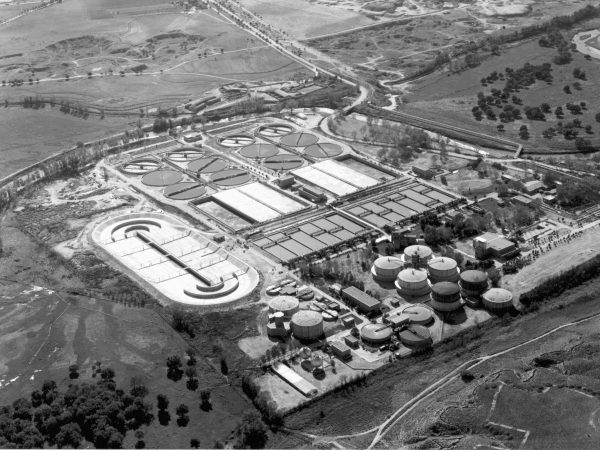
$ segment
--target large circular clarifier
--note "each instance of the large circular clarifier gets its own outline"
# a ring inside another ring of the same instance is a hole
[[[226,147],[240,147],[247,146],[254,143],[254,137],[244,134],[240,134],[238,135],[233,135],[222,137],[219,141],[219,145]]]
[[[341,154],[343,150],[339,145],[331,143],[318,143],[309,146],[304,149],[304,153],[308,156],[316,158],[328,158],[337,156]]]
[[[252,159],[260,158],[260,159],[274,156],[279,153],[279,149],[276,145],[268,143],[257,143],[250,145],[243,148],[239,151],[239,155]]]
[[[200,158],[202,155],[202,150],[192,147],[188,147],[167,153],[167,157],[170,161],[177,162],[188,162]]]
[[[243,184],[250,180],[250,175],[246,172],[240,169],[229,169],[213,174],[211,177],[211,181],[215,184],[221,186],[235,186]]]
[[[269,124],[259,128],[258,133],[263,136],[268,137],[277,137],[284,136],[291,133],[293,129],[290,125],[284,124]]]
[[[195,173],[213,173],[221,171],[227,166],[227,162],[222,159],[215,157],[207,157],[203,158],[197,159],[191,162],[187,165],[187,169]]]
[[[175,184],[179,182],[183,179],[183,175],[179,172],[175,170],[170,170],[158,170],[148,173],[142,177],[142,183],[148,186],[161,187],[167,186]]]
[[[126,173],[138,175],[142,175],[156,170],[160,167],[160,163],[154,159],[148,158],[140,158],[125,163],[121,165],[121,170]]]
[[[166,187],[163,193],[166,197],[171,199],[178,200],[189,200],[197,198],[202,196],[206,193],[206,189],[201,183],[193,182],[182,182]]]
[[[297,168],[303,166],[304,160],[300,157],[295,155],[287,154],[279,154],[266,159],[262,163],[266,168],[277,171],[282,170],[289,170]]]
[[[308,133],[300,132],[302,133],[293,133],[286,136],[282,137],[280,142],[285,145],[292,147],[305,147],[317,143],[318,139],[315,135]]]

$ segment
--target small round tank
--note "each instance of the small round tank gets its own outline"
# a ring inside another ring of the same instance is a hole
[[[401,296],[413,298],[420,297],[428,294],[431,289],[427,279],[427,271],[409,268],[401,271],[398,275],[398,277],[395,283],[396,289]]]
[[[439,257],[437,258],[433,258],[427,263],[429,278],[433,284],[438,283],[443,281],[456,282],[459,280],[459,275],[457,263],[454,259],[447,257]]]
[[[396,278],[399,273],[402,269],[404,264],[402,260],[399,258],[388,256],[384,257],[381,257],[376,260],[375,261],[371,269],[372,275],[375,281],[389,282],[393,282]]]
[[[492,288],[485,292],[482,296],[483,304],[485,308],[491,311],[499,313],[505,312],[511,310],[513,307],[513,296],[511,292],[505,289],[497,288]]]
[[[458,310],[462,305],[460,292],[460,288],[457,283],[447,282],[441,282],[433,285],[431,289],[431,306],[436,310],[442,312],[448,312]]]
[[[480,298],[483,293],[488,289],[488,278],[485,272],[477,270],[465,270],[460,275],[460,282],[459,282],[463,297],[469,297]]]

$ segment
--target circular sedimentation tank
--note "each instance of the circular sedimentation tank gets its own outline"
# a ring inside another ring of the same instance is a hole
[[[189,200],[193,199],[198,198],[206,194],[206,190],[205,186],[200,183],[196,182],[182,182],[166,187],[163,193],[166,197],[175,200]]]
[[[430,324],[433,320],[433,312],[428,308],[422,305],[412,305],[407,307],[402,310],[401,316],[408,318],[412,324],[425,325]]]
[[[391,339],[393,332],[391,327],[378,323],[374,324],[370,323],[362,327],[360,331],[361,337],[364,342],[374,345],[379,345],[383,344],[387,342]]]
[[[433,285],[431,289],[431,306],[436,310],[442,312],[448,312],[458,310],[462,305],[460,292],[460,288],[457,283],[447,282],[441,282]]]
[[[463,296],[468,297],[480,298],[483,293],[488,289],[488,277],[485,272],[477,270],[466,270],[461,273],[459,282]]]
[[[403,345],[410,348],[420,348],[427,347],[431,345],[433,341],[429,329],[421,325],[416,324],[414,325],[410,325],[399,333],[399,338]]]
[[[178,183],[183,179],[183,175],[179,171],[167,169],[162,169],[147,173],[147,174],[142,177],[142,183],[148,186],[159,187],[163,187],[171,185]]]
[[[251,159],[261,159],[271,157],[276,155],[279,153],[279,149],[276,145],[269,143],[256,143],[242,148],[238,153],[242,156]]]
[[[295,313],[299,311],[299,301],[294,297],[286,295],[279,295],[271,300],[269,303],[269,312],[274,313],[281,312],[285,318],[291,318]]]
[[[284,136],[293,132],[294,130],[292,126],[285,124],[280,124],[274,123],[276,124],[268,124],[263,126],[258,129],[258,134],[267,137],[279,137]]]
[[[403,270],[399,273],[395,283],[396,290],[401,296],[405,297],[414,298],[423,296],[429,294],[431,290],[427,277],[427,272],[424,270],[409,268]]]
[[[251,178],[247,172],[243,170],[233,168],[235,169],[229,169],[218,172],[211,175],[211,181],[215,184],[219,186],[237,186],[248,182]]]
[[[482,296],[483,304],[485,308],[491,311],[496,312],[504,312],[513,309],[513,296],[511,292],[505,289],[499,288],[492,288],[485,292]]]
[[[167,157],[170,161],[175,162],[183,163],[191,161],[202,157],[203,152],[199,149],[194,147],[185,147],[168,153]]]
[[[267,168],[275,171],[284,170],[289,170],[297,168],[302,166],[304,162],[302,158],[296,155],[288,154],[279,154],[266,159],[261,163]]]
[[[291,329],[295,337],[299,339],[312,340],[319,338],[323,335],[323,318],[320,312],[308,310],[301,310],[294,314],[291,319]]]
[[[191,171],[191,172],[204,174],[205,173],[213,173],[218,172],[224,170],[227,166],[226,161],[217,157],[205,157],[194,160],[187,165],[187,169]]]
[[[308,156],[315,158],[327,158],[334,157],[339,155],[343,153],[342,147],[336,144],[323,142],[324,143],[317,143],[309,146],[304,149],[304,153]]]
[[[219,139],[219,145],[226,147],[242,147],[247,146],[254,143],[255,139],[251,135],[243,134],[239,134],[233,135],[223,137]]]
[[[124,172],[130,174],[138,175],[142,175],[159,169],[160,165],[159,161],[151,158],[139,158],[122,164],[120,168]]]
[[[281,138],[280,142],[285,145],[292,147],[304,147],[312,145],[318,142],[318,138],[314,134],[302,132],[297,133],[292,133],[285,136]]]
[[[386,257],[381,257],[375,260],[371,269],[372,275],[375,281],[389,282],[393,282],[397,277],[400,272],[403,268],[403,263],[401,259],[395,257],[389,256],[384,256]]]
[[[448,257],[439,257],[430,259],[427,264],[429,277],[433,284],[444,281],[455,282],[459,281],[459,274],[457,262],[453,259]]]
[[[421,245],[413,245],[406,247],[403,253],[402,258],[405,264],[411,267],[416,268],[425,268],[429,260],[433,258],[433,253],[431,249],[427,246]]]

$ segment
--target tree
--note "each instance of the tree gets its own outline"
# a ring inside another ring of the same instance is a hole
[[[135,397],[139,397],[142,398],[148,395],[149,392],[142,379],[138,376],[130,378],[130,394]]]
[[[157,408],[160,410],[165,410],[167,409],[169,405],[169,401],[165,394],[158,394],[157,397]]]
[[[190,441],[190,447],[196,449],[200,448],[200,441],[196,438],[192,438]]]
[[[174,381],[178,381],[182,378],[183,372],[181,368],[182,364],[180,357],[176,355],[174,355],[167,358],[167,377]]]
[[[600,112],[598,113],[596,113],[595,118],[596,122],[600,122]]]
[[[221,358],[220,365],[221,372],[223,375],[227,375],[228,373],[228,366],[226,360],[223,358]]]
[[[209,390],[202,390],[200,394],[201,401],[200,408],[205,411],[208,411],[212,409],[211,396],[211,394]]]
[[[265,425],[257,414],[253,412],[246,413],[240,423],[235,429],[234,434],[236,437],[236,447],[241,448],[254,448],[252,449],[264,448],[268,438],[267,429]]]
[[[184,404],[179,404],[176,409],[176,413],[178,417],[177,422],[178,426],[183,427],[187,426],[189,422],[189,418],[187,415],[189,411],[189,410],[188,406]]]
[[[138,440],[135,445],[135,449],[144,449],[146,446],[145,442],[142,440]]]

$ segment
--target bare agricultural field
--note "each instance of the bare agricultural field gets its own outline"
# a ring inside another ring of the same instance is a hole
[[[272,1],[258,0],[242,0],[241,4],[255,14],[261,17],[268,23],[276,28],[284,31],[296,39],[305,39],[324,34],[342,31],[374,23],[374,20],[349,8],[331,6],[322,2],[316,2],[304,0],[299,0],[292,2],[281,0]]]
[[[38,110],[15,108],[1,108],[0,113],[0,134],[2,138],[2,144],[0,148],[0,179],[52,155],[71,148],[79,141],[84,142],[109,136],[125,129],[128,124],[120,120],[109,118],[101,120],[97,117],[92,117],[84,119],[64,114],[55,109]]]
[[[509,48],[500,55],[487,58],[480,66],[459,73],[437,72],[407,86],[406,104],[401,106],[400,110],[453,125],[491,134],[496,134],[523,144],[526,151],[575,151],[574,140],[569,141],[558,135],[549,139],[542,137],[542,132],[550,127],[556,127],[559,122],[566,123],[575,119],[581,120],[582,126],[578,135],[597,145],[600,134],[600,126],[594,116],[600,109],[600,75],[597,62],[586,60],[580,53],[573,53],[573,60],[570,64],[558,65],[551,62],[557,53],[556,49],[543,48],[534,40]],[[475,120],[471,110],[477,103],[477,94],[481,92],[488,96],[492,89],[502,89],[505,82],[499,81],[483,86],[480,79],[487,77],[493,72],[505,72],[506,68],[518,69],[529,63],[533,65],[540,65],[548,62],[552,63],[552,83],[537,81],[528,88],[513,93],[522,100],[522,105],[514,105],[522,111],[523,119],[512,122],[504,123],[505,131],[498,133],[497,126],[502,122],[485,118],[480,121]],[[553,112],[546,114],[545,120],[528,120],[524,113],[524,106],[539,106],[543,103],[548,103]],[[578,115],[571,114],[566,107],[567,103],[578,104],[583,101],[587,105]],[[528,125],[530,137],[527,141],[519,138],[519,130],[522,125]],[[577,67],[585,72],[585,80],[574,79],[573,72]],[[554,113],[557,106],[561,106],[565,113],[563,118],[557,118]],[[583,132],[584,125],[592,125],[591,133]],[[571,93],[563,91],[568,84]],[[581,85],[579,90],[574,85],[575,81]]]
[[[302,67],[285,57],[233,24],[207,10],[187,15],[171,3],[154,1],[144,2],[133,0],[118,3],[104,0],[72,0],[69,5],[61,4],[24,17],[0,28],[0,39],[3,43],[3,54],[23,54],[0,60],[0,78],[8,82],[17,78],[25,82],[21,87],[7,87],[2,90],[2,98],[18,99],[26,95],[55,95],[91,103],[136,108],[138,104],[155,105],[176,104],[232,81],[271,80],[288,79]],[[68,74],[70,81],[62,81]]]

